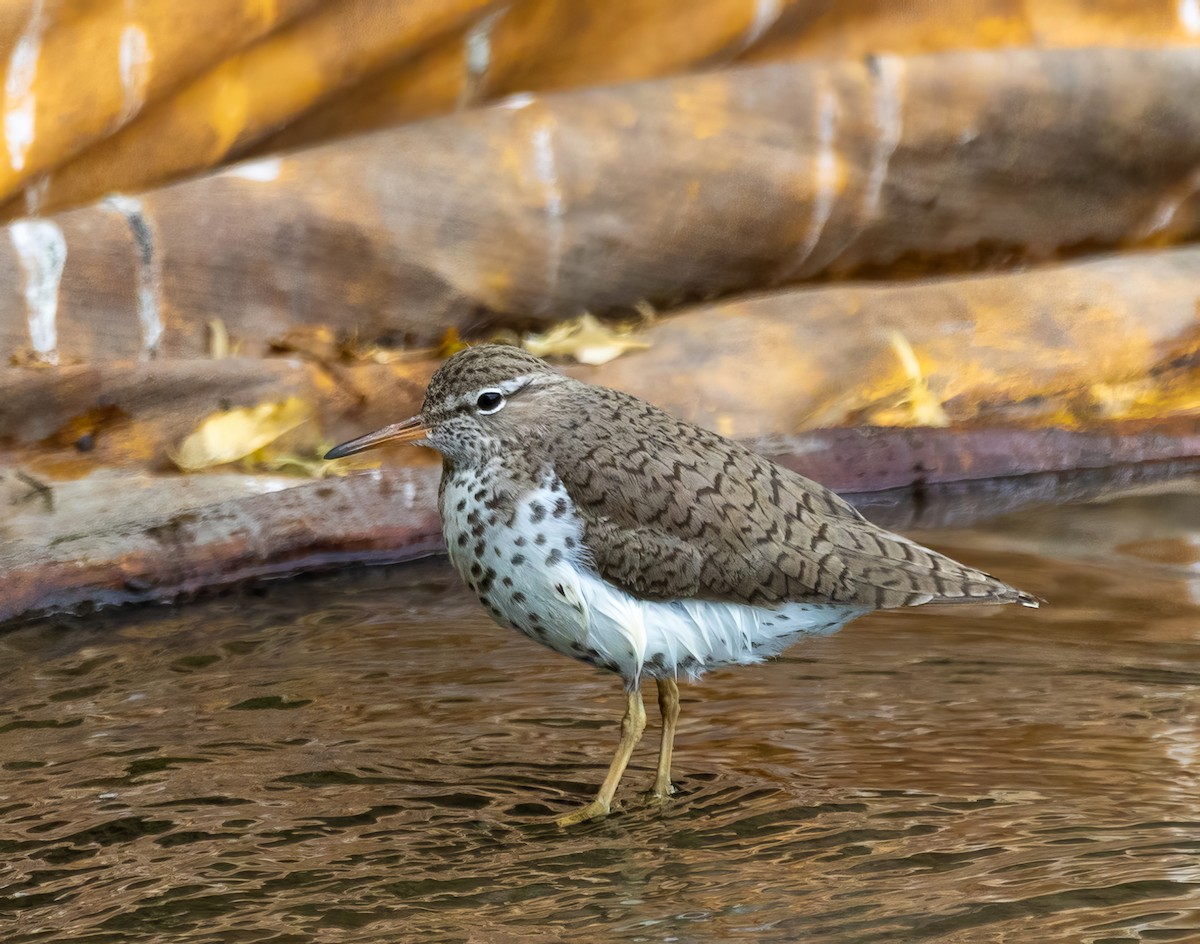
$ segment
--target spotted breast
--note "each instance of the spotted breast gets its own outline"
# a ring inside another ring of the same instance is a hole
[[[829,633],[866,611],[863,607],[793,603],[764,607],[697,600],[644,600],[600,577],[584,545],[584,522],[562,483],[548,466],[529,479],[503,457],[494,457],[483,466],[454,470],[442,481],[441,510],[451,562],[494,619],[560,653],[620,674],[631,687],[645,676],[657,678],[699,677],[705,670],[725,665],[753,663],[778,653],[800,635]]]

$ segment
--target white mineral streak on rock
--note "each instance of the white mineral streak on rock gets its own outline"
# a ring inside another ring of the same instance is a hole
[[[495,10],[482,17],[467,32],[465,36],[467,78],[463,93],[464,101],[468,103],[473,100],[484,81],[491,64],[491,35],[496,25],[507,12],[507,6]]]
[[[118,64],[123,96],[123,102],[120,123],[124,124],[140,111],[145,101],[146,93],[150,78],[150,69],[152,58],[149,47],[148,37],[143,29],[135,23],[129,23],[124,28],[120,38],[118,52]]]
[[[148,359],[155,356],[164,331],[161,313],[162,280],[161,263],[155,248],[153,230],[144,213],[143,204],[138,198],[114,193],[105,199],[105,205],[124,216],[130,228],[137,252],[138,300],[138,314],[142,332],[142,357]]]
[[[818,244],[832,212],[839,183],[838,158],[834,144],[837,122],[838,98],[830,88],[822,88],[818,96],[817,119],[817,150],[811,213],[808,231],[801,243],[794,261],[785,274],[784,278],[793,277],[803,268]]]
[[[50,363],[57,363],[57,317],[60,283],[67,255],[67,247],[64,235],[58,225],[48,220],[21,220],[9,225],[10,237],[24,274],[24,289],[30,340],[35,352]]]
[[[891,159],[900,141],[902,133],[902,111],[901,107],[905,65],[902,59],[893,55],[882,55],[874,58],[871,72],[874,78],[873,93],[873,113],[876,135],[876,141],[864,196],[862,217],[864,224],[873,218],[878,210],[883,186],[887,176]]]
[[[1191,35],[1200,35],[1200,0],[1179,0],[1178,7],[1178,18],[1185,31]]]
[[[753,0],[754,10],[752,20],[743,38],[739,53],[748,49],[758,42],[774,24],[782,11],[782,0]]]
[[[21,172],[25,166],[27,154],[34,140],[36,101],[34,90],[42,39],[47,23],[43,0],[35,0],[26,27],[16,44],[9,59],[5,83],[4,132],[10,163],[14,171]]]
[[[1172,223],[1182,204],[1200,190],[1200,168],[1196,168],[1179,186],[1174,188],[1161,199],[1150,219],[1138,234],[1138,238],[1147,238],[1164,230]]]
[[[878,216],[884,186],[889,172],[891,160],[901,140],[903,130],[902,107],[904,90],[905,64],[902,58],[892,55],[879,55],[870,58],[867,65],[872,84],[872,117],[875,135],[870,167],[864,187],[856,228],[845,239],[841,246],[826,257],[830,262],[841,256],[862,234],[868,224]],[[965,137],[960,139],[960,146],[978,138],[978,132],[971,129],[964,133]]]
[[[273,182],[280,177],[283,163],[282,159],[278,157],[270,157],[234,165],[223,172],[222,176],[238,178],[261,183]]]
[[[553,138],[553,125],[551,119],[545,119],[536,126],[532,134],[533,170],[543,189],[543,197],[546,214],[547,240],[548,244],[546,264],[547,268],[547,280],[544,307],[553,305],[558,283],[564,240],[564,208],[561,184],[558,176]]]
[[[535,103],[536,97],[531,93],[523,92],[511,95],[497,102],[497,106],[509,110],[522,110]]]
[[[38,215],[50,185],[51,176],[48,172],[38,176],[28,183],[24,189],[23,194],[25,206],[26,216],[32,217]]]
[[[268,494],[291,489],[303,483],[294,478],[257,476],[247,476],[239,480],[239,484],[243,484],[251,494]]]

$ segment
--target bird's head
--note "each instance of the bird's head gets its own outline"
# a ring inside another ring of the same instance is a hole
[[[571,382],[540,359],[513,346],[492,344],[469,347],[448,359],[431,378],[419,415],[336,446],[324,458],[337,459],[389,443],[410,443],[429,446],[461,464],[480,464],[497,453],[506,442],[518,449],[547,427],[546,420],[554,408],[547,394],[553,387]]]

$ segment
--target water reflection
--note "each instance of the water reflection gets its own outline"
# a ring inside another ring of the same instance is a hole
[[[562,833],[547,820],[590,796],[610,756],[621,694],[610,678],[559,658],[486,622],[441,563],[275,587],[265,595],[25,629],[0,638],[0,910],[7,942],[213,941],[762,941],[899,942],[1194,940],[1200,928],[1199,640],[1192,547],[1200,528],[1200,501],[1180,486],[1155,494],[1011,516],[972,529],[921,537],[1054,601],[1047,609],[873,616],[765,666],[721,672],[685,692],[675,771],[682,795],[663,812],[637,796],[653,779],[654,738],[639,748],[623,791],[621,816]]]

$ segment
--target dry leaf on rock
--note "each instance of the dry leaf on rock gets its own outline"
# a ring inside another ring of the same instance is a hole
[[[229,463],[243,458],[261,449],[309,419],[314,414],[311,405],[296,396],[286,400],[218,413],[207,418],[181,444],[177,453],[170,456],[182,471],[193,472]]]
[[[1082,412],[1084,421],[1098,418],[1102,420],[1147,419],[1200,413],[1200,386],[1194,373],[1186,372],[1180,377],[1153,373],[1139,379],[1122,382],[1093,384],[1086,392],[1089,402],[1083,410],[1075,403],[1076,412]]]
[[[901,370],[884,373],[873,370],[864,374],[861,383],[847,387],[830,400],[821,404],[804,418],[802,425],[806,428],[817,428],[850,425],[915,427],[947,427],[951,420],[943,406],[941,398],[933,392],[912,346],[902,333],[893,330],[887,337],[888,345],[900,363]]]
[[[329,327],[321,325],[301,325],[291,329],[282,336],[268,340],[268,348],[272,353],[295,354],[309,358],[320,363],[332,363],[341,359],[343,352],[343,345]]]
[[[631,329],[606,325],[590,314],[586,313],[579,317],[559,324],[546,333],[526,336],[522,342],[523,348],[538,357],[557,356],[571,357],[580,363],[591,365],[599,365],[609,362],[629,350],[650,348],[649,342],[635,336]]]
[[[306,450],[302,453],[284,452],[267,456],[248,456],[244,461],[247,473],[261,474],[265,473],[318,479],[344,477],[366,470],[379,469],[382,464],[377,458],[356,456],[357,462],[329,462],[322,457],[336,444],[333,440],[322,443],[311,453]]]
[[[894,426],[944,427],[949,425],[949,419],[938,397],[931,391],[916,355],[907,339],[898,330],[889,334],[889,342],[900,361],[906,377],[907,385],[904,398],[899,404],[875,411],[869,416],[873,425]]]
[[[207,345],[209,357],[215,360],[228,358],[231,353],[231,345],[227,329],[222,319],[210,319],[207,323]]]
[[[436,356],[441,359],[446,359],[469,346],[461,338],[458,327],[452,326],[446,330],[439,347],[438,347]]]

